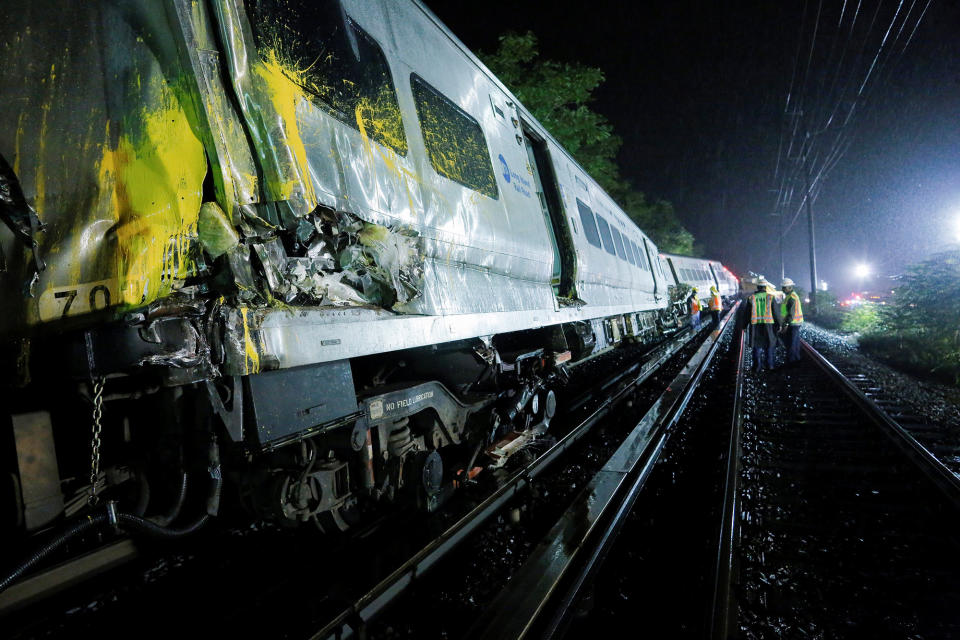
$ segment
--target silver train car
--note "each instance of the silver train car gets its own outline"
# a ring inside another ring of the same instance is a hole
[[[659,257],[663,271],[668,275],[668,283],[674,286],[685,285],[696,288],[698,297],[704,304],[710,298],[710,287],[716,287],[720,295],[726,299],[731,299],[739,293],[739,280],[729,269],[717,261],[706,259],[663,253]]]
[[[380,502],[409,503],[431,510],[484,467],[497,467],[549,428],[565,367],[629,340],[651,340],[679,324],[669,304],[669,287],[680,280],[662,265],[657,248],[513,96],[427,8],[417,1],[313,0],[110,1],[63,6],[44,0],[8,0],[0,77],[0,272],[3,408],[9,455],[0,462],[0,528],[28,535],[89,512],[97,501],[170,533],[187,531],[228,504],[260,518],[341,530]]]

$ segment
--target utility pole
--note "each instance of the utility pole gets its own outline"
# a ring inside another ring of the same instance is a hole
[[[781,282],[785,277],[785,272],[783,248],[783,208],[781,205],[778,217],[778,228],[779,250],[780,276]]]
[[[816,264],[814,223],[811,202],[811,191],[809,165],[805,158],[804,163],[804,170],[806,186],[806,204],[808,223],[811,283],[810,296],[810,305],[812,313],[815,314],[817,309],[816,296],[818,282]]]

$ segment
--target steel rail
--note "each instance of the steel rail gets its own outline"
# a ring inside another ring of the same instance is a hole
[[[711,638],[717,640],[731,636],[737,615],[731,609],[734,604],[731,591],[734,582],[737,578],[736,556],[735,552],[739,531],[739,483],[741,452],[743,391],[746,368],[746,331],[740,331],[738,355],[728,451],[722,519],[716,563],[714,589],[710,627]]]
[[[626,368],[627,376],[635,373],[633,378],[624,383],[625,374],[619,374],[604,382],[600,387],[607,389],[619,382],[624,385],[605,399],[591,414],[533,462],[517,472],[501,487],[376,585],[311,636],[311,640],[331,638],[343,639],[352,637],[394,600],[414,584],[418,578],[432,567],[496,513],[512,498],[528,487],[534,479],[584,436],[634,389],[645,381],[669,359],[687,345],[699,333],[689,332],[680,339],[655,348],[644,363]]]
[[[915,466],[919,468],[945,495],[956,507],[960,508],[960,478],[944,465],[941,461],[880,407],[812,346],[805,341],[800,341],[804,351],[819,368],[824,371],[869,419],[884,432]]]
[[[720,338],[736,314],[736,307],[727,315],[718,331],[701,346],[654,404],[644,415],[618,449],[578,496],[482,615],[477,624],[467,633],[467,638],[494,638],[498,640],[536,636],[549,638],[561,633],[567,623],[574,603],[613,544],[666,443],[672,429],[688,404],[719,345]]]

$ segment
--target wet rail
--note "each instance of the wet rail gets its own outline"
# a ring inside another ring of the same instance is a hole
[[[724,319],[719,329],[706,340],[631,431],[625,440],[533,551],[525,563],[489,606],[473,629],[468,632],[468,638],[498,638],[551,637],[562,635],[569,623],[573,607],[608,552],[663,449],[674,425],[682,414],[718,347],[721,336],[736,316],[736,307]]]
[[[536,478],[586,436],[621,403],[629,399],[636,388],[642,384],[701,334],[687,332],[657,347],[640,362],[632,365],[596,385],[594,389],[569,403],[568,409],[572,410],[583,407],[598,398],[603,400],[590,405],[590,414],[573,427],[549,449],[526,466],[516,471],[493,493],[420,550],[361,597],[350,604],[312,636],[312,640],[331,638],[347,638],[361,635],[367,624],[414,585],[416,581],[453,551],[457,545],[476,532],[517,495],[527,489]]]
[[[741,338],[722,524],[718,547],[712,622],[712,638],[819,637],[886,637],[959,638],[960,570],[957,527],[960,522],[960,480],[902,426],[805,342],[803,360],[792,367],[760,376],[746,374],[747,355]]]

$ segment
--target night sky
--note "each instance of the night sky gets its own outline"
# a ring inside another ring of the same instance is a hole
[[[927,1],[865,0],[853,0],[734,2],[675,0],[632,2],[597,0],[565,8],[556,2],[470,3],[454,0],[426,0],[427,4],[471,50],[493,51],[501,32],[531,30],[539,37],[542,56],[600,67],[608,77],[592,106],[610,119],[624,143],[618,160],[623,174],[650,197],[670,200],[709,257],[719,258],[740,273],[751,270],[779,280],[777,189],[784,174],[793,175],[794,194],[782,218],[784,227],[792,222],[802,203],[801,159],[805,154],[815,175],[839,132],[844,154],[818,186],[813,208],[816,221],[818,276],[841,296],[859,284],[852,273],[855,263],[868,262],[878,275],[863,283],[865,288],[886,289],[885,277],[901,272],[906,265],[955,241],[960,227],[960,2],[932,0],[908,47],[903,47]],[[810,284],[806,215],[802,212],[784,238],[786,273],[806,289]],[[839,127],[885,35],[886,43],[847,127]],[[792,160],[784,152],[794,118],[800,120]],[[800,144],[804,131],[814,132],[808,154]],[[809,51],[815,24],[818,36],[811,55]],[[793,76],[792,105],[785,104]]]

